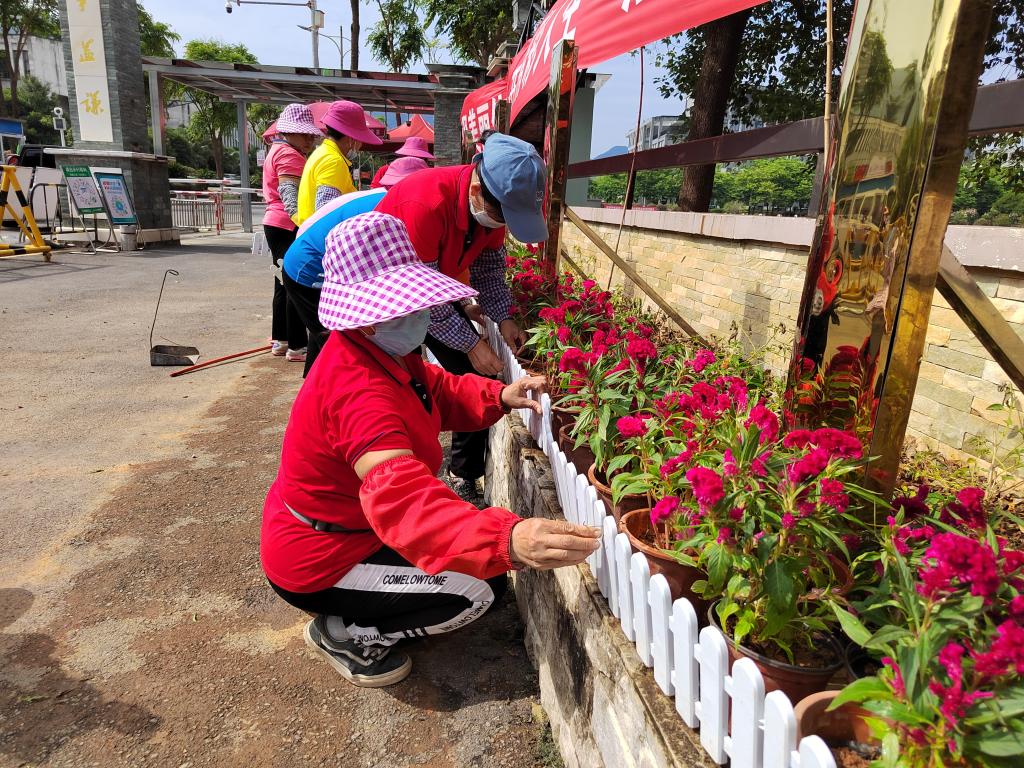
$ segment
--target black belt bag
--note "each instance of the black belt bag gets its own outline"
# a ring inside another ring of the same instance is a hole
[[[298,520],[318,532],[343,533],[354,534],[371,533],[372,529],[368,528],[362,529],[352,529],[347,527],[310,518],[303,515],[285,504],[290,513]]]

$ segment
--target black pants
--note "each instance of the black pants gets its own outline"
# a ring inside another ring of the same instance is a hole
[[[272,339],[287,342],[289,349],[302,349],[307,345],[307,335],[303,323],[294,305],[290,302],[284,286],[275,277],[272,310]],[[264,225],[264,231],[272,256],[272,264],[282,259],[297,235],[295,231]]]
[[[290,301],[294,306],[308,335],[306,359],[303,377],[308,374],[316,358],[327,340],[329,333],[319,321],[318,312],[321,290],[301,285],[283,272],[284,284]]]
[[[486,458],[489,430],[485,429],[473,432],[457,432],[452,434],[452,442],[450,470],[453,475],[466,480],[473,481],[484,476],[486,467]],[[461,375],[469,373],[476,373],[466,353],[453,349],[429,334],[426,339],[426,345],[444,369],[452,374]]]
[[[503,596],[508,582],[505,574],[485,580],[450,571],[430,576],[414,566],[394,551],[385,547],[356,566],[333,587],[311,593],[293,593],[270,583],[277,594],[293,606],[309,613],[342,617],[350,635],[363,644],[390,646],[402,639],[451,632],[478,619]],[[322,533],[329,536],[346,534]]]

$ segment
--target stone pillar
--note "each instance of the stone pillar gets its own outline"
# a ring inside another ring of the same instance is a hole
[[[437,166],[458,164],[462,162],[462,129],[460,120],[461,110],[466,95],[484,84],[484,69],[473,66],[427,64],[428,71],[438,77],[438,87],[434,93],[435,106],[434,121],[434,152]]]
[[[138,18],[135,0],[61,0],[60,16],[74,143],[74,147],[66,150],[48,150],[57,155],[58,165],[80,165],[121,169],[124,173],[146,241],[179,239],[172,226],[167,158],[151,154],[138,28]]]

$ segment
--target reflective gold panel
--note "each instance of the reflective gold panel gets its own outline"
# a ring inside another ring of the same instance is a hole
[[[875,459],[869,471],[868,484],[886,493],[893,486],[922,354],[941,249],[966,138],[992,3],[975,0],[859,0],[855,9],[825,187],[802,298],[788,392],[789,405],[797,422],[810,426],[826,425],[855,430]]]

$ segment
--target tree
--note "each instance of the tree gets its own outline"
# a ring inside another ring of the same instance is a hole
[[[141,2],[137,2],[139,24],[141,52],[143,56],[172,58],[176,55],[174,45],[181,41],[181,36],[177,33],[168,24],[161,22],[156,22],[151,15],[144,7]]]
[[[281,111],[281,107],[270,104],[259,103],[257,104],[250,104],[247,110],[247,117],[249,124],[253,131],[257,136],[261,136],[279,116]]]
[[[390,72],[402,72],[408,69],[409,65],[421,57],[426,43],[423,26],[417,14],[415,5],[407,0],[377,0],[381,18],[368,37],[369,46],[377,58],[387,64]]]
[[[0,35],[3,43],[2,58],[10,84],[9,95],[0,106],[0,111],[16,118],[20,113],[19,90],[23,53],[29,37],[34,36],[60,39],[60,31],[57,7],[57,0],[0,0]]]
[[[673,39],[668,51],[658,58],[668,73],[657,83],[663,96],[691,97],[692,113],[681,118],[681,129],[690,140],[722,134],[726,113],[743,123],[758,119],[768,123],[784,122],[823,114],[823,63],[825,59],[825,5],[818,0],[778,0],[699,27]],[[712,167],[688,168],[680,194],[680,206],[692,210],[707,210],[715,175]],[[834,0],[835,66],[833,77],[837,76],[845,54],[846,34],[851,22],[852,0]]]
[[[352,18],[350,33],[350,69],[354,71],[359,69],[360,26],[359,19],[359,0],[350,0],[350,7]]]
[[[471,61],[485,68],[500,44],[512,36],[511,4],[504,0],[421,0],[421,5],[426,14],[424,27],[432,26],[450,39],[450,49],[456,60]]]
[[[177,86],[175,92],[193,103],[197,109],[192,115],[188,129],[191,136],[200,141],[208,142],[212,154],[217,178],[222,177],[224,172],[224,135],[236,127],[238,113],[234,104],[220,101],[217,97],[200,90]],[[229,44],[214,40],[192,40],[185,45],[185,57],[190,60],[232,62],[256,64],[257,58],[242,44]]]
[[[21,110],[21,119],[23,123],[27,143],[34,144],[55,145],[60,143],[60,135],[53,127],[53,108],[60,105],[58,97],[42,82],[33,76],[27,75],[21,79],[19,95]]]

